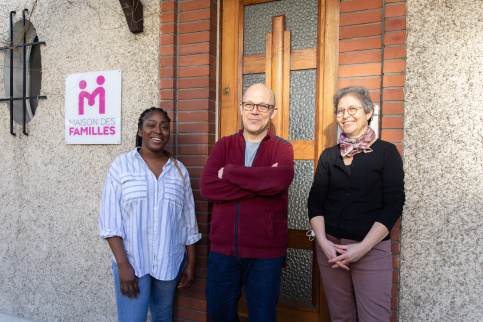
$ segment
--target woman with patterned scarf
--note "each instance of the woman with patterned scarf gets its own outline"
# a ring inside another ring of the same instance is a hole
[[[325,149],[320,156],[308,200],[309,219],[317,241],[317,255],[319,267],[332,321],[356,321],[357,316],[360,322],[371,321],[389,321],[391,316],[392,256],[389,232],[401,215],[405,199],[403,166],[401,157],[395,145],[376,138],[375,132],[369,127],[374,111],[374,107],[367,89],[361,86],[354,86],[341,89],[333,97],[336,121],[342,131],[338,145]]]

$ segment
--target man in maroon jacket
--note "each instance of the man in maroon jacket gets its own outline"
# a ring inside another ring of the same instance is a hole
[[[279,295],[281,270],[286,251],[288,237],[287,220],[287,190],[293,179],[294,173],[294,157],[292,144],[269,131],[270,120],[277,114],[274,92],[264,84],[254,84],[244,93],[240,109],[244,128],[237,133],[220,139],[215,145],[203,170],[200,182],[201,193],[205,198],[214,202],[210,227],[210,249],[206,293],[211,321],[238,321],[237,309],[242,287],[245,289],[250,321],[276,321],[276,306]]]

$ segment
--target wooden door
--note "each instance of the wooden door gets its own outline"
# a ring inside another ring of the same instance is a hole
[[[279,112],[271,122],[271,131],[293,143],[295,158],[295,178],[289,190],[289,237],[287,261],[282,273],[281,294],[277,310],[278,321],[330,321],[316,260],[315,244],[305,234],[311,228],[308,220],[306,201],[319,155],[324,148],[335,144],[337,129],[334,119],[331,99],[337,88],[339,0],[222,0],[221,5],[221,37],[219,129],[219,137],[230,135],[238,131],[242,125],[238,107],[245,89],[254,83],[261,82],[271,87],[274,91]],[[246,301],[242,298],[240,302],[239,314],[242,319],[247,317]]]

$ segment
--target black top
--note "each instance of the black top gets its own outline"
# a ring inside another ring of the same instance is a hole
[[[357,153],[352,160],[350,174],[345,165],[341,156],[339,145],[328,148],[323,151],[319,159],[308,201],[309,219],[318,216],[324,216],[326,233],[338,238],[344,238],[362,241],[376,221],[382,223],[390,231],[401,215],[405,201],[403,164],[401,157],[395,145],[378,139],[371,145],[372,153]],[[384,239],[389,239],[389,233]]]

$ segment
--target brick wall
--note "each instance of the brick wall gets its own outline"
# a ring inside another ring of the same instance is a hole
[[[199,194],[199,180],[202,169],[215,142],[216,118],[216,54],[217,32],[217,0],[169,1],[162,0],[161,5],[160,26],[161,30],[160,43],[160,106],[168,111],[172,117],[172,136],[169,148],[188,169],[194,196],[196,213],[200,231],[203,236],[201,241],[197,243],[197,278],[192,288],[178,291],[175,315],[178,321],[207,321],[207,307],[205,295],[207,259],[209,250],[208,241],[210,205]]]
[[[363,0],[346,1],[342,0],[340,7],[339,51],[339,88],[347,86],[360,84],[365,86],[370,90],[372,100],[381,107],[380,113],[382,117],[380,133],[382,139],[395,143],[401,153],[402,152],[403,126],[405,52],[406,2],[395,0]],[[393,267],[392,312],[393,310],[392,321],[397,321],[399,275],[400,219],[391,233],[393,260]]]

